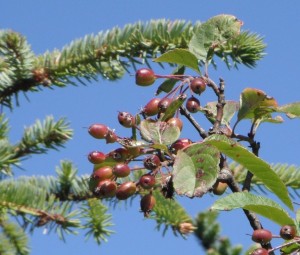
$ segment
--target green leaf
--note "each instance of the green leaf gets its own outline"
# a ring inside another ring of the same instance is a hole
[[[233,193],[225,197],[219,199],[215,202],[211,208],[213,210],[224,210],[226,211],[234,209],[242,208],[247,210],[252,211],[265,217],[280,225],[280,226],[287,225],[296,225],[294,219],[290,217],[290,216],[279,204],[272,200],[268,198],[262,196],[258,196],[247,192],[236,192],[238,193]]]
[[[268,115],[272,112],[276,112],[277,103],[275,99],[267,95],[263,91],[256,89],[250,88],[246,88],[242,93],[240,97],[240,108],[238,114],[238,121],[242,120],[243,119],[256,119],[263,118],[263,116]]]
[[[140,125],[141,135],[146,141],[158,144],[170,145],[178,139],[180,135],[180,130],[178,127],[169,125],[165,122],[159,121],[154,122],[151,120],[143,120]]]
[[[198,59],[204,62],[207,62],[213,58],[214,52],[214,48],[219,46],[222,44],[226,43],[226,41],[233,38],[238,35],[240,31],[241,23],[235,16],[229,15],[219,15],[210,19],[201,25],[199,29],[195,33],[191,39],[189,45],[189,50],[194,54],[195,54]]]
[[[218,151],[212,146],[205,144],[200,143],[196,143],[187,147],[183,150],[179,150],[176,156],[173,168],[173,182],[175,190],[179,195],[184,195],[190,197],[200,197],[204,195],[212,186],[216,181],[219,168],[219,162],[220,156]]]
[[[215,146],[223,153],[246,168],[262,181],[265,186],[270,189],[273,193],[277,195],[280,200],[291,209],[293,209],[293,205],[288,193],[287,187],[285,185],[275,172],[271,169],[270,165],[249,151],[244,147],[235,141],[230,139],[223,135],[216,135],[211,136],[203,141],[207,144],[211,144]]]
[[[300,249],[300,244],[298,244],[295,240],[295,242],[291,244],[290,245],[291,241],[292,240],[286,240],[284,244],[282,245],[286,244],[290,244],[289,245],[286,246],[281,248],[280,250],[280,254],[282,255],[286,255],[297,254],[299,253],[294,253],[292,252],[299,251]]]
[[[221,123],[221,124],[225,125],[229,125],[230,123],[230,121],[239,108],[239,103],[235,101],[233,101],[227,100],[223,110],[223,117]],[[210,102],[204,107],[207,109],[213,114],[213,116],[209,115],[209,116],[207,115],[210,121],[215,122],[215,120],[217,112],[217,106],[216,108],[217,102]]]
[[[151,148],[164,151],[164,152],[168,152],[168,147],[166,145],[162,144],[153,144],[152,146],[151,144]]]
[[[280,112],[286,113],[286,114],[289,118],[293,118],[300,117],[300,102],[296,102],[294,103],[288,104],[281,106],[277,108],[277,111]]]
[[[159,57],[155,59],[154,58],[154,62],[164,62],[176,64],[185,66],[190,68],[194,70],[198,73],[201,74],[201,72],[199,69],[198,65],[198,61],[195,55],[189,51],[185,49],[173,49],[175,50],[171,50],[163,54]]]
[[[297,209],[296,214],[296,220],[298,224],[297,225],[297,226],[299,230],[300,222],[300,209]]]
[[[162,92],[166,92],[166,93],[170,92],[178,81],[179,80],[173,79],[165,79],[163,83],[159,86],[156,92],[156,95],[158,95]],[[174,75],[183,75],[185,71],[185,66],[179,66],[181,67],[177,67],[172,73]]]
[[[186,100],[187,96],[186,94],[181,94],[175,98],[167,108],[166,112],[165,112],[159,120],[161,121],[165,121],[173,117],[176,112],[184,102]]]
[[[260,118],[259,122],[267,122],[277,124],[283,123],[284,121],[282,117],[278,115],[278,116],[273,117],[271,116],[266,116],[268,115],[264,116],[261,120]]]

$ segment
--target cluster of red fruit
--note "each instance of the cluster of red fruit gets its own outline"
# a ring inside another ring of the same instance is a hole
[[[148,86],[153,84],[157,78],[169,78],[182,80],[187,76],[181,75],[178,76],[174,75],[166,75],[168,76],[156,75],[151,69],[143,68],[136,71],[136,84],[142,86]],[[162,111],[172,102],[172,98],[167,97],[161,100],[157,99],[154,99],[148,103],[152,105],[147,105],[149,109],[144,112],[147,116],[151,116],[155,115],[159,111],[155,109],[159,109]],[[186,80],[189,82],[189,87],[193,93],[200,95],[206,90],[206,81],[201,77],[192,78],[194,77],[190,77]],[[187,99],[186,103],[186,107],[189,112],[194,113],[198,112],[200,108],[200,102],[197,98],[192,95],[192,96]]]
[[[172,165],[172,161],[174,157],[169,155],[176,155],[178,151],[193,143],[190,139],[184,138],[179,139],[169,146],[167,152],[145,145],[139,145],[131,138],[120,138],[113,130],[102,124],[94,124],[89,127],[89,134],[97,139],[103,139],[108,143],[118,143],[123,146],[108,153],[104,153],[99,151],[94,151],[88,154],[89,161],[94,164],[94,168],[90,178],[90,189],[96,197],[102,198],[115,197],[120,200],[124,200],[138,193],[146,194],[141,198],[141,209],[147,217],[155,204],[155,199],[151,191],[156,187],[161,189],[165,197],[172,197],[172,192],[168,192],[173,188],[168,189],[168,181],[171,175],[168,166]],[[186,89],[190,88],[192,96],[186,101],[186,107],[189,112],[194,113],[200,109],[200,101],[192,95],[195,94],[201,94],[206,88],[206,84],[205,79],[200,77],[176,76],[161,76],[155,75],[153,71],[146,68],[142,68],[136,72],[136,84],[143,86],[151,85],[158,78],[172,78],[181,80],[182,84],[172,92],[163,98],[153,98],[143,107],[140,113],[142,117],[148,120],[151,117],[157,115],[157,119],[150,120],[156,122],[162,114],[164,114],[173,101],[174,95],[180,88],[180,94],[183,94]],[[139,118],[127,112],[118,112],[118,120],[121,125],[126,128],[134,128],[139,131]],[[178,116],[179,111],[177,111],[177,117],[172,116],[164,121],[168,126],[177,126],[181,132],[183,125],[182,121]],[[130,180],[130,173],[134,170],[138,170],[147,169],[148,173],[144,174],[136,181]],[[134,160],[143,155],[143,167],[131,168],[130,163]],[[162,167],[167,168],[167,173],[162,173]],[[188,84],[188,85],[183,92],[183,85]],[[160,185],[156,185],[158,178],[160,181]],[[167,191],[162,190],[167,189]]]
[[[297,239],[296,241],[300,240],[298,236],[297,237],[297,232],[295,226],[289,225],[285,225],[281,227],[280,231],[279,236],[274,235],[268,230],[264,229],[260,229],[254,230],[253,234],[252,235],[252,240],[255,242],[262,244],[266,244],[270,242],[274,237],[279,237],[285,240],[290,240]],[[263,248],[259,248],[254,250],[251,254],[252,255],[268,255],[269,253],[268,249]]]
[[[104,198],[115,197],[120,200],[125,200],[135,194],[138,189],[149,190],[149,194],[144,195],[141,200],[141,209],[144,213],[146,217],[155,205],[155,199],[152,194],[151,189],[155,186],[156,182],[155,175],[153,170],[157,169],[160,165],[160,159],[155,155],[150,155],[144,159],[144,167],[152,171],[150,173],[142,175],[138,181],[136,182],[124,179],[129,176],[132,170],[129,165],[130,161],[143,153],[140,147],[134,147],[130,148],[120,147],[106,154],[99,151],[93,151],[89,153],[88,158],[89,161],[94,164],[93,172],[90,177],[89,186],[94,195],[100,198]],[[118,136],[104,124],[92,124],[89,128],[90,135],[98,139],[104,139],[110,143],[112,142],[112,136],[115,142],[118,140]]]

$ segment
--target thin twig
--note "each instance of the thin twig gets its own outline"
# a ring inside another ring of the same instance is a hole
[[[208,134],[206,132],[197,122],[186,109],[184,106],[182,106],[178,109],[180,109],[180,113],[186,117],[195,128],[198,132],[200,136],[204,139],[208,137]]]

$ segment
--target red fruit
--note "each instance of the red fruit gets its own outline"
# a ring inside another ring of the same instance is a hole
[[[93,151],[88,154],[88,159],[91,163],[95,164],[99,164],[105,161],[106,157],[104,153],[97,151]]]
[[[254,230],[252,235],[252,239],[254,242],[261,243],[267,243],[271,241],[272,239],[272,234],[269,230],[263,229],[256,229],[258,230]]]
[[[148,195],[143,196],[140,202],[141,210],[144,214],[145,217],[149,217],[149,214],[152,210],[156,203],[155,197],[151,194],[146,194]]]
[[[268,250],[267,250],[263,248],[257,248],[259,249],[255,249],[250,255],[268,255],[269,254]]]
[[[227,183],[218,181],[218,183],[217,181],[213,187],[213,194],[218,195],[222,195],[226,190],[228,186],[228,184]]]
[[[141,176],[138,183],[142,188],[146,189],[150,189],[155,186],[156,181],[154,176],[149,174],[144,174],[146,175]]]
[[[163,100],[162,98],[158,104],[159,111],[160,113],[164,113],[167,109],[173,100],[170,98],[163,98]]]
[[[133,115],[127,112],[119,112],[118,116],[118,120],[121,125],[127,128],[129,128],[133,127],[135,123],[135,119]]]
[[[106,136],[109,130],[107,126],[102,124],[94,124],[89,127],[88,131],[90,135],[97,139],[104,139]]]
[[[111,167],[107,166],[102,166],[104,167],[101,167],[95,170],[94,171],[92,175],[92,179],[93,178],[99,182],[103,180],[110,179],[112,176],[113,178],[113,171]]]
[[[200,105],[200,101],[196,98],[192,96],[188,99],[187,99],[186,103],[186,107],[189,112],[191,113],[195,113],[199,111]]]
[[[134,194],[135,194],[136,190],[136,184],[133,182],[129,181],[129,182],[122,183],[117,189],[116,195],[117,199],[121,200],[125,200]]]
[[[170,119],[166,122],[169,124],[171,125],[169,126],[175,126],[179,128],[181,132],[183,125],[183,123],[181,119],[179,118],[174,117]]]
[[[170,149],[172,153],[177,154],[178,150],[184,149],[186,147],[191,144],[192,144],[192,141],[190,139],[186,138],[181,138],[176,141],[171,145]]]
[[[126,160],[130,157],[129,151],[125,148],[118,148],[113,151],[110,152],[105,156],[112,159],[118,162],[122,162]]]
[[[158,108],[159,102],[162,100],[159,98],[154,98],[150,100],[143,108],[142,112],[148,116],[153,116],[157,114],[158,114],[159,110],[159,106]]]
[[[107,144],[111,143],[115,143],[118,139],[118,136],[113,132],[115,131],[109,130],[105,138]]]
[[[296,228],[294,226],[288,225],[284,225],[286,226],[282,226],[282,228],[280,230],[280,234],[281,238],[283,238],[285,240],[289,240],[293,239],[296,235]]]
[[[151,155],[145,158],[143,162],[144,162],[144,167],[149,170],[154,170],[158,168],[161,164],[160,160],[158,156],[153,154],[154,155]]]
[[[136,80],[136,84],[142,86],[147,86],[151,85],[155,82],[156,78],[155,73],[154,74],[153,70],[146,68],[142,68],[138,70],[137,69],[135,77]]]
[[[113,168],[113,174],[117,177],[124,178],[122,177],[127,177],[130,173],[130,166],[129,168],[128,164],[122,163],[120,163],[116,165]]]
[[[94,193],[99,196],[104,198],[113,197],[116,195],[117,187],[116,183],[114,181],[110,180],[104,180],[99,183]]]
[[[204,79],[200,78],[196,78],[192,80],[190,84],[190,87],[193,92],[200,95],[201,93],[205,91],[206,87],[206,83],[205,83]]]

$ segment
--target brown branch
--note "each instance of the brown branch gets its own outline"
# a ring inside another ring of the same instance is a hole
[[[200,136],[204,139],[208,137],[208,134],[206,132],[197,122],[186,109],[184,106],[182,106],[178,109],[180,109],[180,113],[186,117],[195,128],[198,132]]]

